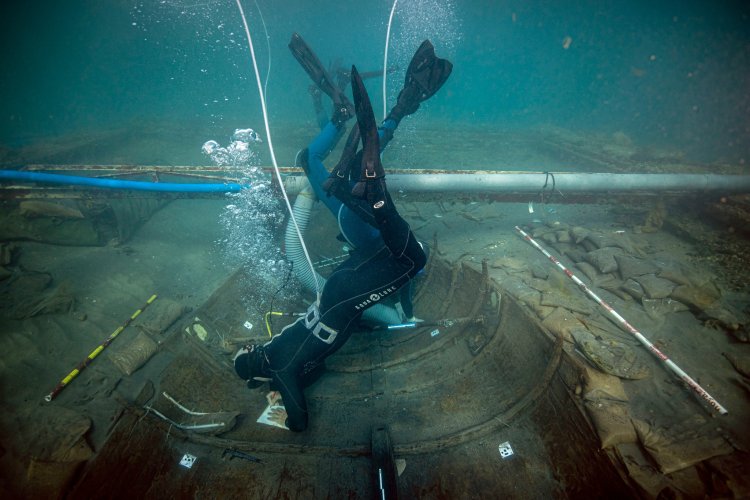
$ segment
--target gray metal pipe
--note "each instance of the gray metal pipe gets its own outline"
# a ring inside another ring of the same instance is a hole
[[[591,194],[622,193],[660,194],[664,192],[701,192],[722,191],[728,193],[750,192],[750,173],[745,175],[648,173],[611,173],[551,172],[555,181],[555,188],[565,193]],[[547,177],[547,172],[466,170],[408,170],[388,169],[388,182],[391,189],[419,193],[517,194],[538,193],[547,182],[548,190],[552,185],[552,179]],[[30,171],[47,170],[83,171],[96,170],[131,173],[136,172],[154,172],[175,175],[180,175],[189,172],[217,172],[238,174],[242,170],[234,167],[192,166],[62,165],[28,165],[21,169]],[[301,175],[288,175],[285,180],[285,187],[290,194],[298,194],[309,184],[299,168],[291,167],[280,167],[281,173]],[[271,173],[272,167],[260,167]],[[227,180],[220,177],[210,177],[216,180]]]
[[[667,191],[692,192],[719,191],[730,193],[750,192],[750,175],[688,174],[639,174],[558,172],[549,174],[542,172],[491,172],[457,171],[453,173],[388,174],[387,178],[390,190],[402,190],[406,192],[437,193],[465,193],[482,194],[505,193],[538,193],[547,182],[547,190],[552,189],[552,175],[554,176],[555,188],[564,193],[603,193],[648,192],[656,194]],[[299,192],[308,183],[304,176],[290,176],[285,179],[285,186],[290,194]]]

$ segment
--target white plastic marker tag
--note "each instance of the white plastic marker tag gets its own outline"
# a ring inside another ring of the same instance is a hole
[[[513,450],[509,442],[504,442],[499,445],[499,450],[500,456],[504,459],[506,459],[510,457],[514,454]]]
[[[436,330],[431,331],[431,335],[432,337],[436,337],[440,333],[439,329],[434,329]]]
[[[193,465],[197,459],[197,457],[190,454],[185,454],[182,458],[180,462],[180,465],[186,468],[192,468]]]
[[[246,321],[243,325],[245,328],[249,330],[253,328],[253,324],[249,321]]]

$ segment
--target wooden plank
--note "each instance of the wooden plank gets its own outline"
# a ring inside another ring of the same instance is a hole
[[[374,489],[378,497],[384,500],[395,500],[399,497],[395,462],[394,459],[393,450],[387,425],[373,427],[371,444],[372,450],[372,470]]]

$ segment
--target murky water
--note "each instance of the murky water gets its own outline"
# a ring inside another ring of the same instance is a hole
[[[27,477],[30,455],[49,461],[56,438],[37,433],[38,428],[61,429],[84,414],[95,423],[87,438],[94,447],[101,445],[118,408],[112,392],[133,393],[136,378],[122,378],[102,356],[54,406],[39,406],[42,396],[153,293],[187,307],[184,318],[199,322],[196,312],[236,269],[243,310],[230,316],[255,325],[229,324],[233,334],[266,336],[261,319],[250,314],[300,297],[304,293],[292,276],[281,243],[288,212],[271,182],[269,142],[242,23],[234,0],[94,1],[73,4],[57,2],[17,3],[0,7],[0,166],[14,169],[32,164],[137,165],[232,167],[232,181],[251,187],[213,200],[180,200],[146,209],[119,203],[121,192],[93,200],[54,194],[53,207],[5,201],[0,205],[2,221],[17,221],[10,236],[0,232],[0,292],[12,298],[18,289],[8,285],[24,275],[30,298],[52,294],[64,308],[21,320],[8,313],[1,316],[0,400],[15,411],[0,417],[1,434],[22,437],[3,446],[0,462],[6,477]],[[385,107],[381,77],[365,80],[377,115],[397,98],[410,57],[423,38],[432,39],[438,54],[454,62],[454,71],[444,88],[401,124],[383,158],[386,168],[643,173],[655,172],[749,174],[750,9],[741,2],[580,2],[574,3],[402,0],[395,7],[389,46]],[[486,258],[504,280],[508,262],[524,267],[546,265],[512,230],[530,222],[584,226],[608,234],[634,234],[656,218],[658,223],[643,250],[648,257],[672,255],[707,274],[706,282],[721,289],[723,303],[744,322],[750,311],[744,272],[747,238],[742,222],[747,199],[717,192],[716,200],[658,203],[656,198],[602,198],[584,207],[567,203],[565,190],[517,203],[449,199],[415,203],[412,193],[397,193],[400,210],[424,240],[439,239],[441,258],[477,266]],[[307,77],[286,48],[292,32],[301,33],[335,75],[355,64],[362,72],[382,69],[390,1],[362,2],[242,1],[254,43],[278,165],[289,166],[318,130]],[[727,342],[722,330],[701,337],[706,326],[687,312],[681,317],[698,346],[676,340],[666,347],[707,378],[714,373],[722,397],[731,392],[734,413],[746,412],[746,403],[728,380],[736,375],[728,364],[716,370],[692,352],[711,351],[714,363]],[[341,257],[344,246],[331,237],[314,249],[313,260]],[[335,235],[335,221],[327,214],[317,214],[326,231]],[[68,227],[72,228],[62,246],[49,243]],[[86,233],[92,246],[79,245],[74,235]],[[115,225],[100,233],[94,220]],[[46,217],[46,232],[34,226]],[[127,234],[115,234],[127,220]],[[540,190],[549,177],[539,173]]]

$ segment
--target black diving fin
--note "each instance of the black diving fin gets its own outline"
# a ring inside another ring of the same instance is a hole
[[[352,66],[351,75],[351,82],[356,111],[357,121],[363,145],[362,151],[360,180],[355,185],[352,191],[352,195],[359,198],[367,198],[368,202],[377,206],[378,203],[385,202],[385,188],[384,184],[385,172],[380,159],[378,130],[370,100],[363,82],[355,66]]]
[[[350,132],[342,152],[339,162],[332,170],[328,179],[323,183],[322,187],[329,195],[333,194],[340,198],[346,195],[342,190],[348,190],[349,171],[354,163],[360,138],[359,130],[359,126],[353,126]]]
[[[420,104],[435,94],[443,85],[451,74],[453,66],[451,62],[445,59],[439,58],[435,55],[434,45],[428,40],[424,40],[415,53],[406,71],[404,87],[398,97],[397,103],[387,117],[398,122],[405,116],[416,112]]]
[[[294,33],[289,43],[289,47],[293,55],[315,84],[325,93],[330,97],[335,106],[334,115],[342,115],[343,121],[354,115],[354,107],[342,90],[334,82],[333,78],[321,63],[317,56],[298,33]]]

